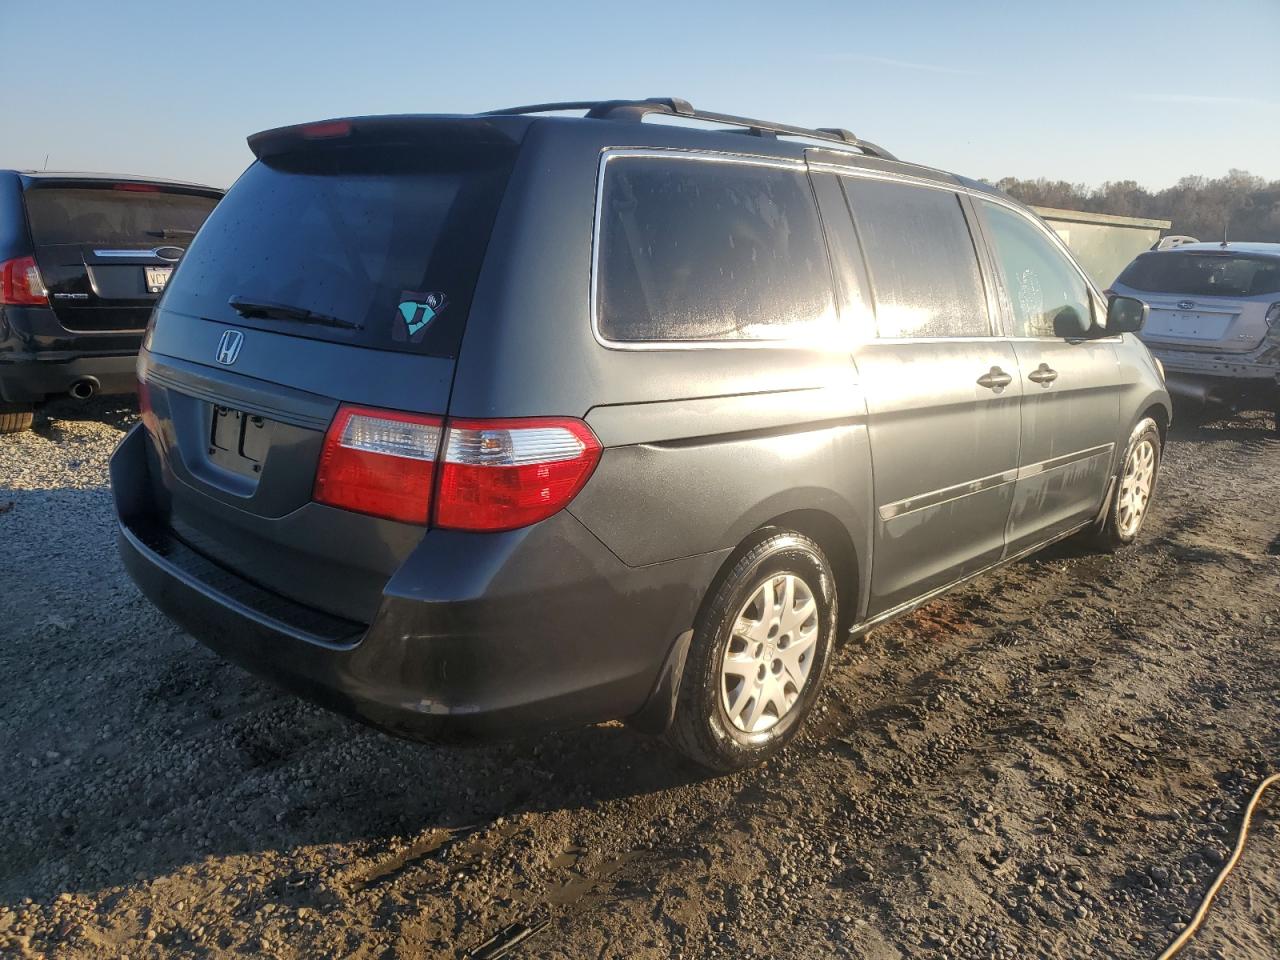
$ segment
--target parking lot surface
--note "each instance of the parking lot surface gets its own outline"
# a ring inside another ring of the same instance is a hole
[[[1280,763],[1280,451],[1263,418],[1177,424],[1170,439],[1154,511],[1138,544],[1111,556],[1067,544],[980,579],[904,620],[842,645],[809,731],[781,757],[754,771],[708,780],[674,760],[660,745],[613,724],[526,742],[467,748],[401,743],[296,700],[210,654],[155,612],[126,578],[115,552],[106,458],[137,412],[125,401],[55,405],[34,432],[0,439],[0,953],[65,957],[256,956],[459,957],[488,940],[532,932],[511,957],[1155,957],[1189,917],[1232,842],[1243,803],[1256,781]],[[1274,958],[1280,950],[1280,846],[1274,813],[1262,813],[1240,866],[1186,957]]]

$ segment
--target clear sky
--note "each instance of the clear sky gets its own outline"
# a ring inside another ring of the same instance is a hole
[[[1220,175],[1233,167],[1280,180],[1280,0],[947,0],[668,2],[410,2],[406,0],[206,0],[196,3],[0,0],[0,87],[6,94],[0,133],[0,167],[59,169],[140,173],[228,185],[252,159],[243,138],[258,129],[333,116],[409,112],[460,112],[549,100],[676,95],[708,109],[819,126],[844,126],[908,159],[979,177],[1042,176],[1094,183],[1128,178],[1158,189],[1186,174]]]

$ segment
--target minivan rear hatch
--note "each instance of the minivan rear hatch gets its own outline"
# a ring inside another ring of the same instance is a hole
[[[62,326],[75,331],[110,331],[141,330],[174,269],[222,193],[211,188],[125,179],[28,177],[23,194],[35,257],[53,312]]]
[[[142,361],[149,424],[163,467],[158,476],[171,532],[193,550],[266,589],[341,617],[368,623],[386,580],[422,536],[423,527],[317,504],[312,497],[326,431],[341,404],[432,416],[446,414],[456,358],[487,247],[526,122],[455,118],[373,118],[282,129],[249,138],[259,158],[238,180],[201,230],[157,309]]]

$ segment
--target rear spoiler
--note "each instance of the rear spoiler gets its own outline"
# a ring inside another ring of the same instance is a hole
[[[334,119],[270,129],[250,135],[246,142],[258,159],[328,146],[349,146],[369,144],[421,144],[434,142],[453,145],[496,146],[514,146],[520,143],[528,126],[536,119],[529,117],[494,117],[463,115],[393,115]]]

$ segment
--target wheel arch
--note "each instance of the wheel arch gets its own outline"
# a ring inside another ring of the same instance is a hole
[[[853,541],[846,527],[832,514],[816,509],[798,509],[772,518],[754,533],[772,529],[788,529],[804,535],[815,542],[826,556],[832,568],[839,611],[837,636],[841,636],[857,619],[857,605],[861,594],[860,563]]]
[[[1155,421],[1159,430],[1162,446],[1167,440],[1167,436],[1171,421],[1171,413],[1169,407],[1161,401],[1149,403],[1138,417],[1135,423],[1149,417]]]

